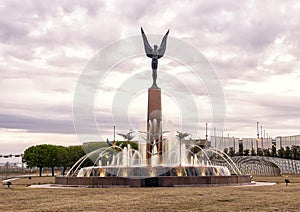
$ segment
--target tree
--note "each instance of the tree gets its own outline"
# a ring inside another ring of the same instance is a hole
[[[229,156],[231,157],[235,156],[235,152],[233,147],[230,147],[229,152]]]
[[[54,176],[55,168],[55,167],[59,165],[60,161],[59,160],[59,146],[51,145],[47,145],[46,148],[47,148],[47,152],[45,156],[46,161],[46,165],[47,167],[51,167],[51,171],[53,177]]]
[[[245,149],[243,155],[245,156],[249,156],[250,150],[249,149]]]
[[[28,148],[25,150],[23,158],[29,168],[38,167],[39,169],[39,176],[42,176],[42,169],[47,166],[47,162],[48,163],[46,155],[47,155],[47,149],[48,149],[46,144],[44,144],[42,145],[32,146]]]
[[[30,147],[25,150],[23,158],[24,162],[26,162],[27,166],[31,168],[35,167],[39,167],[39,175],[42,176],[42,169],[45,167],[51,167],[52,173],[54,177],[55,167],[59,166],[64,168],[63,171],[63,176],[67,167],[71,167],[75,163],[82,157],[86,155],[81,146],[71,146],[67,147],[52,145],[44,144]],[[88,159],[81,165],[86,166],[93,165],[93,162]]]
[[[288,158],[287,159],[291,158],[291,150],[289,146],[286,146],[284,156],[284,158]]]
[[[228,148],[225,148],[224,151],[224,153],[228,155]]]
[[[86,154],[83,149],[82,146],[68,146],[67,149],[68,154],[69,158],[68,163],[68,167],[74,166],[72,165],[74,164],[82,157]]]
[[[42,176],[42,169],[45,167],[51,167],[52,172],[52,176],[54,176],[55,167],[60,165],[61,161],[63,158],[59,156],[59,149],[63,147],[54,145],[42,144],[43,145],[32,146],[25,150],[23,158],[25,163],[26,162],[28,167],[32,168],[33,167],[38,167],[39,169],[39,175]]]
[[[275,146],[272,146],[271,153],[272,158],[273,157],[277,157],[277,153],[276,148]]]
[[[243,145],[239,145],[239,150],[238,154],[239,156],[243,156],[243,151],[244,153],[243,149]]]
[[[278,151],[278,157],[283,158],[285,154],[285,151],[283,147],[281,147]]]
[[[295,146],[293,145],[291,149],[291,158],[296,160],[299,159],[300,159],[300,146]]]
[[[62,175],[65,175],[66,169],[71,167],[82,157],[86,154],[82,147],[83,146],[70,146],[66,147],[62,146],[58,146],[57,157],[58,163],[56,164],[60,167],[63,167],[63,170]],[[93,163],[92,161],[88,159],[83,164],[83,166],[88,166],[93,165]]]
[[[88,153],[93,151],[97,149],[109,147],[108,146],[106,142],[88,142],[90,143],[86,143],[81,146],[77,146],[84,150],[85,153]]]
[[[258,148],[257,151],[257,156],[263,156],[263,150],[260,148]]]
[[[251,156],[256,156],[256,152],[254,148],[252,148],[251,151]]]
[[[270,149],[263,149],[263,155],[268,157],[272,156],[271,155]]]
[[[58,161],[57,165],[64,168],[63,169],[62,175],[65,175],[66,168],[70,166],[70,152],[68,151],[68,147],[60,146],[58,146],[57,157]]]

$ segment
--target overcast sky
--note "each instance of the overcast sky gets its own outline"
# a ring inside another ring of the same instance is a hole
[[[300,124],[300,88],[299,84],[300,76],[300,3],[296,1],[167,1],[142,1],[138,0],[126,1],[21,1],[4,0],[0,3],[0,153],[22,153],[28,146],[45,143],[67,145],[76,145],[82,142],[75,134],[72,111],[74,95],[78,80],[86,66],[98,52],[116,42],[135,36],[140,36],[141,25],[147,34],[158,34],[162,36],[170,28],[170,37],[184,41],[203,54],[215,72],[222,87],[225,98],[226,118],[224,129],[216,129],[226,135],[238,137],[255,137],[257,120],[269,136],[292,135],[299,134]],[[113,67],[108,67],[112,70],[102,83],[95,98],[95,111],[97,122],[101,130],[99,139],[112,138],[114,124],[119,132],[137,128],[146,117],[146,105],[147,88],[151,86],[150,59],[144,55],[129,59]],[[175,124],[182,119],[184,109],[177,103],[174,90],[182,91],[180,80],[166,86],[168,81],[163,78],[163,73],[184,73],[185,66],[169,56],[168,49],[173,49],[171,40],[167,47],[166,55],[159,62],[158,82],[163,91],[165,113],[173,124],[175,130],[190,131]],[[196,102],[199,121],[196,125],[200,131],[192,136],[205,138],[205,122],[211,127],[211,107],[209,91],[205,91],[205,81],[196,88],[188,88]],[[125,120],[114,116],[113,121],[110,112],[119,110],[113,106],[119,103],[113,96],[117,96],[129,86],[122,87],[122,84],[133,77],[140,80],[145,87],[133,96],[128,107],[128,116],[132,125],[127,127]],[[192,78],[181,79],[190,86],[197,85]]]

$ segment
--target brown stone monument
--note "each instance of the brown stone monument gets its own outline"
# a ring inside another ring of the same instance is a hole
[[[150,144],[156,144],[157,148],[157,152],[161,159],[162,151],[162,141],[161,143],[162,137],[162,130],[161,126],[162,116],[161,95],[161,89],[159,88],[149,88],[148,91],[148,102],[147,123],[147,130],[148,134],[147,136],[147,140],[151,142],[147,144],[147,159],[150,159],[153,152],[153,146]]]
[[[157,86],[156,81],[157,77],[158,59],[163,57],[166,49],[167,39],[169,29],[163,38],[160,47],[154,44],[153,49],[150,45],[144,32],[141,27],[141,31],[146,55],[152,59],[152,63],[151,63],[153,83],[151,87],[148,90],[148,101],[147,124],[147,152],[146,157],[148,160],[148,164],[152,156],[158,154],[161,162],[162,148],[162,130],[161,126],[162,118],[161,93],[161,89]],[[157,149],[157,152],[154,151],[155,145]]]

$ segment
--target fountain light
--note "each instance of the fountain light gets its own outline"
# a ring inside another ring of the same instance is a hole
[[[106,175],[106,169],[100,169],[100,173],[99,176],[101,177],[105,177]]]

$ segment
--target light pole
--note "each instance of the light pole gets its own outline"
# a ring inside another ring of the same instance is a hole
[[[262,126],[260,126],[261,128],[261,144],[263,150],[263,135]]]
[[[257,133],[256,146],[256,152],[258,152],[258,148],[259,134],[259,122],[257,122]]]
[[[206,124],[206,133],[205,138],[206,136],[206,143],[208,140],[207,127],[207,122]]]
[[[115,141],[115,132],[116,126],[115,125],[113,126],[114,130],[114,143]]]

